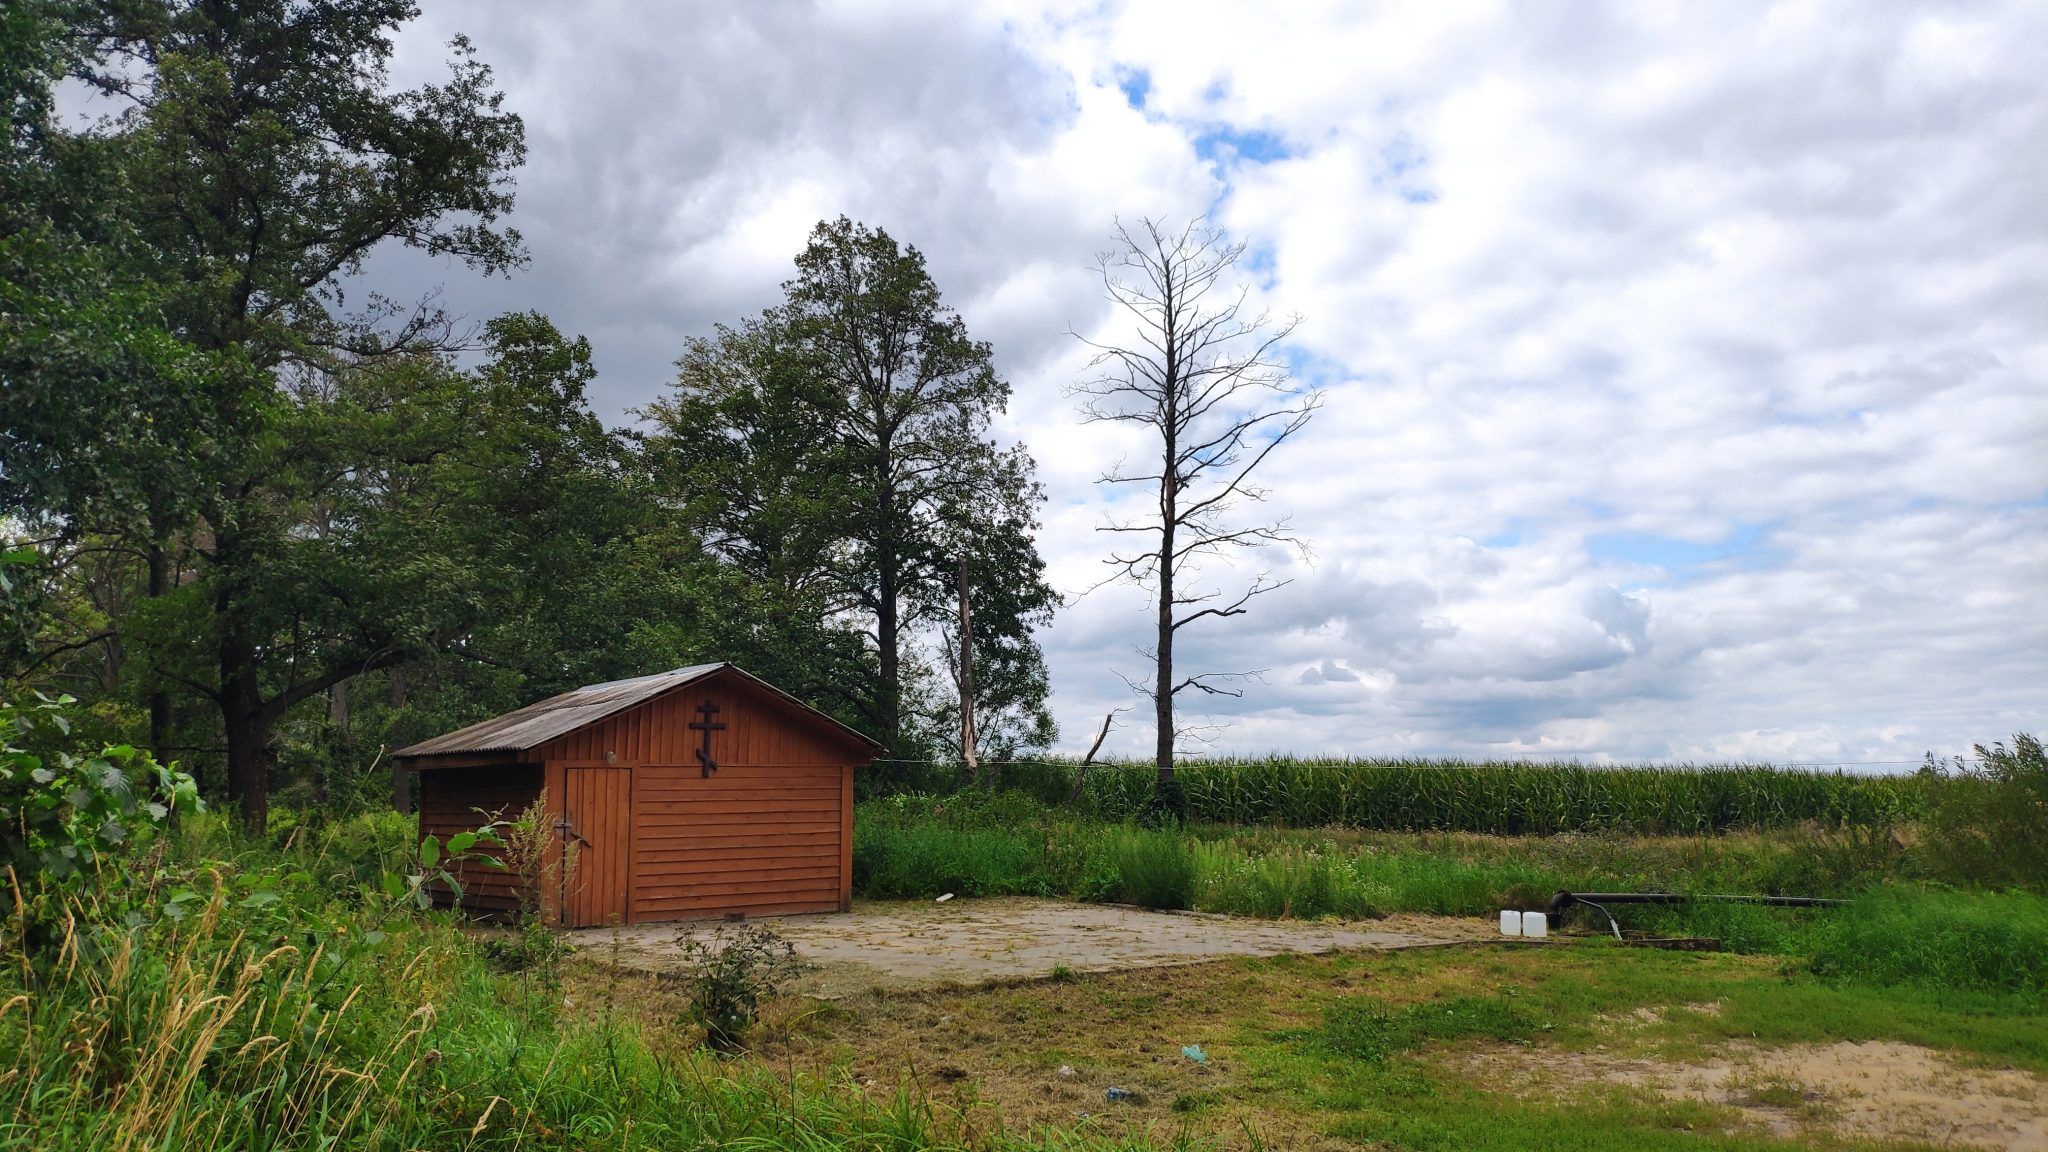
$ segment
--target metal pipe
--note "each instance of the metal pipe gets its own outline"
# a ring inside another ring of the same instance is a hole
[[[1714,901],[1756,904],[1781,907],[1833,907],[1843,905],[1846,901],[1835,899],[1789,896],[1693,895],[1669,893],[1575,893],[1559,890],[1549,902],[1549,913],[1553,916],[1574,905],[1581,903],[1598,906],[1617,904],[1640,904],[1673,905],[1699,901]]]

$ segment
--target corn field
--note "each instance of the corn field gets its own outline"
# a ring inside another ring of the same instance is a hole
[[[1178,771],[1190,819],[1231,824],[1532,835],[1603,831],[1650,835],[1684,835],[1779,828],[1812,823],[1838,827],[1879,825],[1916,817],[1920,813],[1923,781],[1914,775],[1868,775],[1759,766],[1593,766],[1562,763],[1272,759],[1187,762]],[[1156,772],[1150,764],[1112,763],[1089,766],[1077,804],[1105,818],[1120,819],[1140,813],[1152,799]],[[1010,766],[1002,782],[1059,803],[1071,796],[1074,765],[1048,762]]]

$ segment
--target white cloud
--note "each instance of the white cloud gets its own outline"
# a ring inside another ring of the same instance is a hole
[[[517,223],[533,240],[533,269],[487,286],[418,260],[383,258],[374,274],[388,285],[448,280],[450,301],[475,315],[538,306],[598,345],[601,404],[614,414],[653,397],[684,339],[768,304],[814,219],[844,211],[918,245],[977,335],[992,341],[1018,396],[1007,426],[1030,444],[1051,494],[1042,545],[1063,588],[1094,583],[1111,494],[1090,482],[1131,441],[1077,423],[1062,390],[1086,358],[1066,334],[1108,319],[1088,269],[1114,215],[1216,213],[1260,255],[1260,301],[1308,317],[1294,351],[1327,408],[1268,474],[1275,501],[1315,543],[1312,568],[1279,553],[1253,558],[1295,579],[1246,617],[1185,636],[1190,667],[1266,672],[1241,698],[1208,700],[1221,749],[1897,760],[2041,727],[2048,713],[2048,503],[2048,89],[2048,10],[2028,4],[1891,7],[1840,2],[1763,5],[1152,5],[988,8],[760,5],[731,10],[442,4],[400,44],[400,79],[430,77],[449,34],[468,31],[530,124]],[[1080,599],[1045,637],[1067,743],[1080,747],[1142,669],[1144,604],[1128,589]],[[1149,749],[1139,707],[1110,746]]]

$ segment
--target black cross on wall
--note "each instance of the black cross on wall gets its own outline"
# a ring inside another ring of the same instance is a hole
[[[718,768],[718,764],[712,756],[712,733],[727,729],[726,723],[714,719],[721,709],[707,698],[696,710],[701,716],[700,720],[689,722],[688,728],[702,732],[701,746],[695,752],[702,768],[702,776],[708,779]]]

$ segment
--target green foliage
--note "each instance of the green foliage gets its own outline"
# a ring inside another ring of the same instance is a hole
[[[1392,1007],[1370,996],[1352,996],[1337,1000],[1327,1007],[1322,1023],[1313,1034],[1313,1041],[1321,1048],[1338,1055],[1372,1063],[1384,1062],[1388,1057],[1430,1042],[1449,1042],[1471,1038],[1510,1041],[1526,1038],[1539,1030],[1522,1010],[1509,998],[1462,996]]]
[[[2022,732],[2013,737],[2012,745],[1976,746],[1977,763],[1939,761],[1930,756],[1919,777],[1928,794],[1923,846],[1936,874],[1955,883],[1997,887],[2022,887],[2048,893],[2048,756],[2038,738]]]
[[[950,645],[957,564],[967,560],[975,609],[973,645],[978,718],[993,748],[1041,745],[1051,739],[1043,659],[1031,634],[1056,604],[1032,537],[1041,495],[1023,449],[997,445],[989,430],[1010,396],[986,344],[970,338],[959,315],[945,305],[920,253],[882,232],[843,218],[816,226],[778,307],[691,345],[680,360],[677,392],[644,412],[655,430],[644,439],[650,473],[717,553],[762,587],[790,624],[816,638],[804,661],[815,680],[794,679],[794,686],[851,710],[860,725],[913,756],[941,744],[950,720],[937,675],[918,660],[920,644]],[[855,675],[866,661],[858,638],[872,635],[872,675]]]
[[[2014,993],[2048,999],[2048,898],[2025,892],[1980,893],[1879,889],[1816,925],[1809,946],[1814,971],[1828,979],[1882,985],[1911,985],[1934,990]]]
[[[1919,814],[1924,783],[1914,778],[1747,766],[1592,765],[1356,759],[1324,760],[1272,757],[1258,760],[1185,761],[1176,773],[1190,821],[1252,826],[1335,827],[1414,832],[1472,832],[1513,836],[1612,831],[1640,835],[1692,835],[1815,824],[1839,827],[1880,826],[1902,822]],[[1084,809],[1114,821],[1138,816],[1154,803],[1155,769],[1149,764],[1118,763],[1089,766],[1082,801]],[[1061,764],[1070,787],[1073,768]]]
[[[677,1148],[1009,1149],[1027,1145],[966,1130],[914,1090],[868,1094],[843,1083],[681,1052],[628,1017],[565,1002],[559,989],[502,976],[451,917],[378,897],[374,878],[405,839],[391,814],[304,826],[281,812],[276,840],[257,840],[206,813],[180,824],[160,873],[102,876],[102,886],[131,886],[129,905],[179,910],[130,923],[97,916],[113,902],[107,892],[71,902],[66,952],[96,958],[44,970],[0,962],[0,1147],[52,1152],[184,1147],[254,1152],[432,1149],[602,1148],[638,1152]],[[1058,1147],[1094,1147],[1083,1137]]]
[[[1017,829],[973,826],[882,812],[871,805],[857,809],[853,863],[855,888],[864,895],[876,897],[935,897],[949,892],[960,896],[1052,894],[1040,842]]]
[[[1174,830],[1128,829],[1119,833],[1113,843],[1111,855],[1118,879],[1117,894],[1122,901],[1153,909],[1187,909],[1193,907],[1196,879],[1196,863],[1182,835]]]
[[[194,813],[201,807],[193,779],[128,745],[106,746],[93,753],[76,753],[60,748],[39,756],[15,742],[51,729],[61,740],[71,732],[70,697],[40,699],[27,707],[0,700],[0,826],[0,860],[20,901],[16,911],[46,922],[51,902],[89,890],[103,871],[118,872],[159,834],[175,813]]]
[[[1286,846],[1257,856],[1222,841],[1198,843],[1193,853],[1200,881],[1196,903],[1204,910],[1273,918],[1368,917],[1382,915],[1400,898],[1392,887],[1350,866],[1350,861],[1331,844],[1303,847]]]
[[[715,1051],[727,1055],[744,1050],[745,1037],[757,1021],[762,1000],[772,996],[799,968],[794,947],[765,925],[749,924],[728,934],[722,927],[708,937],[685,931],[681,939],[685,970],[672,978],[690,989],[689,1021],[705,1031],[705,1043]]]
[[[1455,833],[1388,833],[1193,824],[1182,837],[1158,831],[1146,842],[1179,843],[1192,868],[1191,908],[1264,917],[1369,917],[1402,911],[1483,916],[1509,904],[1541,907],[1556,890],[1719,892],[1845,897],[1874,883],[1917,876],[1915,860],[1888,828],[1796,828],[1705,837],[1639,837],[1611,834],[1507,838]],[[1123,846],[1147,837],[1135,824],[1090,818],[1022,791],[992,793],[971,789],[944,796],[899,793],[861,802],[856,809],[854,878],[857,894],[875,897],[933,897],[950,891],[959,895],[1052,894],[1087,900],[1126,900],[1126,869],[1142,874],[1147,858]],[[1722,936],[1747,950],[1785,951],[1793,912],[1701,906],[1679,912],[1637,907],[1622,913],[1628,927],[1660,932]]]

